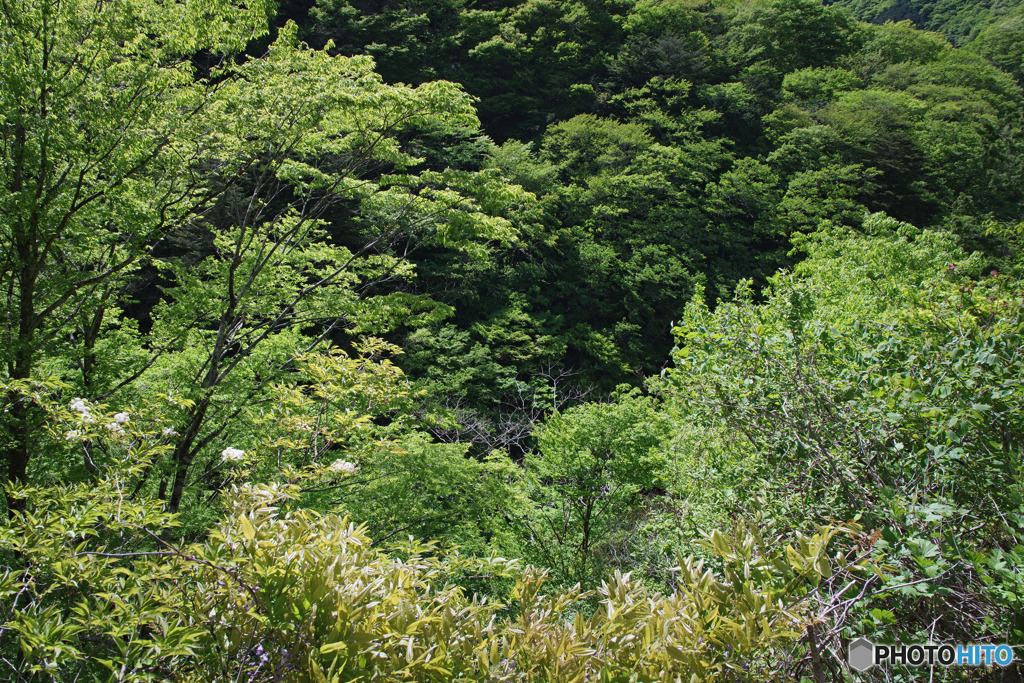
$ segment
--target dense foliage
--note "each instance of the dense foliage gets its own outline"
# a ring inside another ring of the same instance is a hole
[[[701,285],[708,303],[730,295],[741,278],[752,278],[758,287],[779,268],[795,263],[794,239],[828,221],[857,227],[866,212],[882,211],[923,228],[942,228],[960,235],[966,247],[1000,258],[1006,251],[987,221],[1013,225],[1019,204],[1021,91],[1015,80],[974,51],[956,50],[938,36],[914,31],[907,23],[869,26],[811,0],[758,3],[640,2],[634,4],[551,2],[479,7],[459,13],[454,3],[439,21],[440,7],[396,2],[378,14],[374,5],[316,4],[309,39],[336,38],[342,50],[360,52],[358,35],[386,75],[411,48],[410,24],[384,21],[388,11],[418,18],[416,44],[439,57],[419,61],[430,73],[401,68],[400,80],[441,76],[457,81],[476,97],[486,137],[448,136],[424,147],[428,162],[492,168],[537,195],[538,202],[513,217],[523,239],[483,263],[432,250],[417,255],[417,289],[454,307],[454,315],[442,325],[397,339],[409,353],[401,367],[433,389],[484,447],[530,448],[508,422],[509,412],[526,416],[522,395],[551,394],[558,376],[567,399],[591,390],[606,392],[659,371],[671,347],[670,325]],[[370,24],[388,27],[388,34],[369,31]]]
[[[0,475],[6,484],[0,536],[0,674],[15,681],[512,681],[845,680],[845,645],[861,635],[876,641],[1024,643],[1024,311],[1021,9],[1007,4],[693,0],[320,0],[309,2],[12,0],[0,8],[0,281],[6,302],[0,337]],[[922,670],[896,666],[863,674],[881,680],[918,680]],[[964,680],[1000,671],[931,670],[932,679]]]
[[[1008,17],[1019,13],[1020,3],[1014,0],[1007,2],[994,2],[990,0],[961,0],[957,1],[943,0],[836,0],[829,3],[849,9],[855,16],[863,20],[877,22],[910,20],[920,29],[941,32],[954,43],[958,45],[975,38],[993,24],[1000,23]]]

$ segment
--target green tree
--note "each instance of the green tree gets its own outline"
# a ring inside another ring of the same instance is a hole
[[[197,78],[186,55],[212,46],[239,51],[249,35],[259,35],[267,17],[254,10],[214,21],[230,5],[214,8],[199,31],[190,9],[175,28],[163,9],[142,10],[149,32],[136,34],[135,16],[112,7],[41,5],[32,16],[46,30],[37,39],[27,26],[31,8],[10,20],[10,87],[4,92],[8,161],[5,173],[5,288],[11,293],[5,350],[10,378],[30,378],[40,358],[48,358],[48,372],[65,372],[55,341],[71,338],[86,351],[66,354],[85,371],[100,331],[119,325],[117,295],[130,269],[149,258],[169,280],[165,298],[152,312],[154,326],[143,353],[109,388],[137,398],[153,394],[153,381],[163,385],[156,393],[182,400],[167,487],[170,510],[179,509],[187,480],[207,481],[226,428],[294,370],[294,357],[338,337],[343,327],[358,334],[381,333],[419,316],[430,319],[431,304],[397,294],[358,303],[376,281],[409,278],[410,268],[400,255],[424,243],[482,254],[486,240],[507,241],[511,226],[493,214],[525,197],[489,173],[446,171],[409,174],[421,160],[407,152],[398,136],[422,127],[460,130],[477,124],[468,96],[451,83],[432,83],[413,88],[384,85],[368,58],[333,57],[298,44],[294,25],[283,28],[265,57],[236,64],[228,58],[205,79]],[[4,420],[7,477],[25,480],[34,421],[30,402],[12,394]],[[152,260],[154,243],[167,236],[197,240],[201,258]],[[194,462],[202,453],[204,474],[196,474]]]
[[[991,24],[980,32],[975,40],[970,43],[968,48],[977,52],[1004,71],[1016,77],[1019,83],[1024,81],[1024,7],[1017,10]]]
[[[466,3],[462,0],[393,0],[384,2],[353,0],[318,0],[311,9],[312,27],[308,32],[311,40],[322,43],[330,39],[342,53],[350,55],[365,54],[374,58],[378,71],[388,82],[417,84],[441,78],[452,78],[451,67],[462,56],[461,33]]]
[[[171,230],[195,221],[225,188],[206,177],[217,135],[215,125],[220,89],[214,80],[196,79],[189,56],[204,50],[228,58],[265,31],[269,5],[259,1],[242,5],[226,1],[198,4],[52,2],[28,0],[5,4],[0,10],[0,142],[3,158],[0,170],[0,261],[5,297],[5,322],[0,342],[7,377],[29,379],[43,354],[64,343],[77,315],[98,316],[109,280],[132,270],[154,242]],[[3,446],[6,479],[25,480],[35,416],[29,402],[10,394],[4,398]]]
[[[595,102],[594,85],[606,75],[606,60],[623,39],[622,22],[630,2],[598,2],[591,0],[527,0],[496,16],[498,22],[490,33],[468,48],[469,65],[462,79],[468,90],[481,98],[480,114],[488,123],[488,131],[500,141],[510,137],[534,140],[552,119],[561,120],[592,109]]]
[[[668,425],[664,415],[658,412],[652,399],[640,397],[637,390],[624,391],[608,403],[589,403],[552,416],[538,433],[538,452],[527,456],[524,463],[532,483],[527,492],[535,507],[522,518],[525,533],[524,548],[531,548],[543,565],[552,568],[561,581],[591,585],[605,572],[601,549],[616,531],[624,513],[640,503],[641,493],[661,487],[666,464]]]
[[[683,78],[694,81],[718,77],[726,66],[721,44],[716,39],[725,29],[725,15],[712,3],[699,0],[641,0],[631,8],[623,26],[627,36],[621,49],[613,58],[608,67],[611,82],[620,87],[640,87],[653,78]]]
[[[837,0],[834,4],[838,7],[848,10],[860,20],[881,24],[895,22],[914,25],[922,31],[933,31],[941,33],[948,41],[957,46],[968,44],[981,32],[1019,10],[1019,0],[1008,0],[1004,2],[994,2],[990,0]]]
[[[736,14],[727,38],[738,60],[745,65],[763,61],[781,74],[807,67],[819,67],[831,65],[857,45],[860,37],[855,23],[848,14],[809,0],[773,0],[746,4]]]
[[[246,193],[225,204],[224,222],[213,236],[213,254],[197,265],[184,260],[168,264],[175,285],[154,312],[153,338],[172,351],[156,364],[153,377],[166,376],[162,384],[194,402],[182,413],[173,459],[173,480],[168,498],[171,511],[177,510],[198,454],[214,457],[221,434],[275,383],[286,382],[296,354],[313,351],[344,326],[357,333],[383,333],[418,316],[431,317],[429,305],[398,295],[375,297],[361,304],[361,293],[378,280],[410,277],[410,266],[390,251],[396,247],[406,251],[424,242],[452,248],[481,248],[478,239],[511,237],[509,224],[483,211],[496,209],[514,196],[494,175],[447,172],[398,176],[419,161],[401,150],[393,132],[425,123],[467,125],[475,121],[467,96],[449,83],[432,83],[413,88],[384,85],[366,57],[342,58],[297,46],[293,31],[284,30],[267,57],[244,64],[224,93],[231,119],[222,128],[231,156],[256,159]],[[336,207],[354,202],[368,226],[364,232],[345,235],[351,249],[329,238],[325,216]],[[314,104],[308,95],[314,87],[326,87],[326,94]],[[396,174],[382,176],[375,165],[387,163]]]
[[[866,598],[849,630],[885,638],[906,625],[910,612],[925,614],[918,633],[921,638],[937,623],[950,639],[966,637],[977,623],[959,619],[963,594],[990,611],[993,637],[1018,636],[1020,625],[1012,593],[1017,583],[1005,571],[1019,561],[1023,423],[1020,384],[1021,283],[998,275],[980,280],[981,255],[964,253],[949,232],[925,231],[875,213],[859,230],[822,228],[802,244],[810,256],[788,273],[775,277],[763,303],[755,304],[749,290],[711,312],[700,302],[691,303],[677,331],[676,369],[667,372],[665,388],[681,423],[703,425],[699,458],[715,471],[711,476],[738,490],[731,505],[796,528],[814,519],[859,516],[878,532],[869,550],[889,569],[862,586]],[[982,589],[974,571],[986,577]]]

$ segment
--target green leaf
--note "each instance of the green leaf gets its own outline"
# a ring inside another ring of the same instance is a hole
[[[239,515],[237,518],[240,524],[242,534],[247,541],[253,541],[256,535],[256,530],[246,515]]]

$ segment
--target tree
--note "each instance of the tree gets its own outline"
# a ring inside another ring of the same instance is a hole
[[[562,580],[593,585],[603,572],[598,551],[617,527],[621,515],[632,506],[637,505],[642,492],[651,492],[659,487],[666,463],[666,441],[669,431],[666,416],[657,412],[654,402],[634,390],[622,392],[609,404],[594,403],[582,405],[551,417],[538,436],[539,450],[526,458],[525,467],[533,482],[529,493],[536,507],[521,519],[530,542],[525,544]]]
[[[293,29],[284,31],[265,58],[244,64],[224,90],[230,119],[225,129],[231,155],[253,160],[235,198],[223,204],[224,213],[213,239],[213,254],[199,264],[179,262],[168,265],[176,285],[155,312],[154,338],[177,351],[156,368],[171,375],[168,384],[195,403],[182,413],[173,461],[174,474],[169,499],[170,509],[177,510],[194,460],[205,449],[211,455],[221,449],[208,447],[274,383],[287,382],[294,369],[295,352],[308,353],[329,342],[345,329],[360,333],[383,333],[396,324],[432,308],[406,299],[403,306],[388,307],[386,296],[367,298],[366,288],[377,280],[410,278],[409,266],[399,257],[423,242],[468,250],[478,238],[508,238],[508,224],[483,212],[502,206],[505,187],[494,175],[445,172],[399,175],[419,162],[400,148],[394,134],[428,122],[440,126],[471,125],[476,121],[467,96],[449,83],[432,83],[413,88],[384,85],[366,57],[344,58],[298,46]],[[346,231],[343,217],[329,223],[324,216],[345,208],[355,212]],[[319,87],[325,93],[314,102],[308,93]],[[382,164],[394,172],[381,174]]]
[[[210,116],[222,90],[216,80],[196,78],[189,56],[205,50],[226,59],[265,32],[269,3],[221,0],[200,4],[53,2],[49,0],[19,0],[0,7],[0,149],[0,261],[6,305],[0,349],[8,378],[30,378],[42,353],[60,343],[72,316],[94,307],[108,281],[135,268],[152,243],[173,228],[194,222],[225,188],[205,177],[213,145],[201,143],[217,137]],[[4,399],[3,448],[7,479],[25,480],[34,412],[27,401],[9,393]]]
[[[385,81],[415,84],[440,78],[451,78],[452,65],[458,64],[465,1],[460,0],[320,0],[310,9],[315,22],[312,32],[315,39],[330,38],[345,55],[367,54],[373,57]]]
[[[1024,78],[1024,8],[1018,7],[1015,11],[982,30],[974,41],[970,42],[970,49],[978,52],[1004,71],[1013,75],[1020,81]]]
[[[452,129],[477,125],[468,96],[450,83],[428,83],[414,89],[384,85],[368,58],[333,57],[298,44],[294,24],[283,28],[265,57],[236,64],[226,57],[204,77],[197,78],[186,55],[212,47],[239,51],[248,35],[260,35],[266,14],[200,17],[210,25],[184,34],[159,22],[167,13],[156,4],[145,17],[146,35],[136,36],[131,12],[73,4],[38,8],[41,59],[12,70],[6,94],[7,169],[5,283],[16,319],[9,320],[8,374],[17,380],[32,376],[35,361],[81,311],[109,312],[109,283],[146,259],[159,238],[185,232],[197,239],[206,258],[158,261],[171,285],[155,311],[147,359],[115,385],[146,393],[153,377],[165,379],[162,391],[185,400],[174,451],[169,506],[176,511],[194,460],[266,387],[293,372],[296,352],[311,351],[347,328],[363,333],[388,329],[390,310],[383,298],[364,308],[358,303],[369,283],[411,275],[401,256],[423,242],[481,253],[481,240],[510,238],[510,225],[492,214],[521,195],[497,180],[495,172],[474,174],[451,171],[409,174],[419,159],[405,152],[397,136],[424,125]],[[32,422],[30,405],[12,395],[6,421],[8,477],[25,479]],[[20,17],[9,44],[33,34]],[[399,308],[411,316],[425,308],[406,298]],[[55,92],[61,104],[56,114],[47,108]],[[50,54],[54,40],[71,53]],[[10,46],[12,65],[21,56]],[[42,67],[35,84],[26,79]],[[231,4],[213,7],[227,14]]]
[[[628,86],[641,86],[653,77],[703,79],[722,70],[724,61],[720,45],[716,45],[713,38],[724,32],[723,15],[712,3],[699,0],[640,0],[631,8],[623,26],[627,36],[622,48],[609,64],[609,74],[614,82]]]
[[[743,5],[736,15],[729,33],[726,37],[738,60],[745,65],[763,61],[782,74],[802,68],[826,66],[832,64],[858,44],[860,38],[856,24],[847,14],[810,0],[774,0]]]
[[[985,622],[995,638],[1020,638],[1019,600],[1021,447],[1024,442],[1020,387],[1022,311],[1020,282],[997,274],[981,279],[982,255],[964,253],[950,233],[923,230],[875,213],[859,229],[823,228],[802,243],[810,256],[789,273],[774,277],[762,303],[755,304],[749,290],[711,312],[701,301],[690,304],[677,330],[676,368],[665,373],[666,404],[678,410],[679,423],[702,425],[698,456],[735,490],[734,515],[746,507],[750,514],[799,527],[814,519],[860,517],[877,532],[867,551],[894,569],[878,578],[878,588],[861,591],[854,632],[879,641],[916,622],[918,637],[966,638],[978,621],[960,618],[965,610],[990,615]]]
[[[993,214],[1011,218],[1019,201],[1016,186],[1021,92],[1012,79],[968,52],[954,49],[935,36],[923,35],[902,24],[872,28],[865,48],[847,58],[847,68],[807,68],[786,75],[781,92],[787,102],[762,119],[776,146],[767,159],[788,177],[792,200],[814,185],[837,187],[828,177],[844,178],[840,196],[825,200],[848,217],[860,212],[857,204],[927,226],[962,215]]]
[[[497,12],[489,34],[481,36],[476,44],[469,47],[461,80],[470,92],[481,98],[480,109],[490,135],[501,141],[511,137],[530,139],[537,137],[552,119],[564,119],[592,108],[595,99],[593,85],[604,77],[609,53],[613,53],[621,40],[623,15],[631,3],[587,0],[528,0],[505,12]]]

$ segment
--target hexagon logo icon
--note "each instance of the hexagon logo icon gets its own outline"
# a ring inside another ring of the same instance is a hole
[[[851,668],[857,671],[864,671],[870,668],[874,665],[874,644],[864,638],[859,638],[848,645],[848,662]]]

